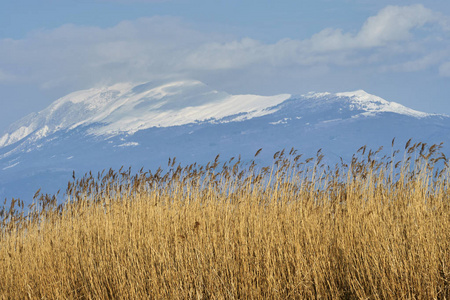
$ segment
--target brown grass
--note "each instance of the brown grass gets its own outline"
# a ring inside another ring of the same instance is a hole
[[[171,170],[163,175],[162,171],[132,174],[129,170],[84,177],[69,184],[67,203],[57,206],[55,198],[37,194],[37,205],[25,210],[20,202],[3,209],[0,219],[0,299],[137,299],[141,298],[164,299],[310,299],[450,299],[450,207],[448,185],[450,177],[446,157],[440,153],[440,147],[408,143],[404,159],[397,163],[395,154],[374,160],[380,155],[362,147],[349,165],[343,163],[334,167],[322,165],[320,150],[314,159],[301,160],[292,149],[287,156],[284,151],[276,154],[274,167],[261,169],[233,161],[219,165],[219,158],[205,166],[175,167],[175,161],[169,161]],[[441,172],[435,168],[438,164],[444,165]]]

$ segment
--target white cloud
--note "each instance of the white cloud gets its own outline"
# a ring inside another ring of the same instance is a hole
[[[24,81],[35,82],[48,88],[69,82],[74,82],[91,84],[100,81],[140,80],[154,76],[164,76],[180,70],[179,65],[183,60],[186,51],[191,51],[207,41],[216,38],[191,29],[176,18],[164,17],[155,17],[132,21],[124,21],[113,27],[104,29],[93,27],[86,27],[71,25],[66,25],[53,30],[43,30],[30,33],[27,38],[20,40],[14,40],[8,39],[0,41],[0,67],[13,66],[9,71],[14,73]]]
[[[412,30],[416,28],[420,28],[427,24],[437,23],[442,24],[447,20],[442,16],[421,5],[413,5],[404,7],[394,6],[388,6],[380,11],[376,16],[369,17],[357,34],[344,33],[339,29],[328,28],[313,36],[309,41],[309,47],[314,51],[320,51],[324,52],[329,51],[369,48],[385,46],[391,43],[403,41],[407,40],[413,37]]]
[[[226,35],[205,33],[195,29],[176,18],[166,17],[155,17],[123,22],[109,28],[88,27],[67,25],[51,30],[43,30],[32,32],[22,40],[0,39],[0,73],[0,81],[13,77],[17,80],[37,84],[43,88],[51,89],[63,86],[75,89],[88,87],[101,83],[123,81],[141,81],[174,76],[193,77],[221,74],[221,80],[232,80],[239,69],[255,76],[275,76],[284,71],[304,75],[313,70],[331,70],[335,67],[383,69],[387,71],[416,71],[450,60],[450,53],[444,50],[450,47],[447,35],[447,18],[420,5],[404,6],[388,6],[366,21],[355,34],[332,28],[325,29],[306,40],[284,39],[272,44],[267,44],[251,38],[233,39]],[[431,33],[445,38],[434,39],[432,44],[426,39]],[[425,38],[416,32],[420,28],[427,29]],[[440,75],[446,74],[447,66],[442,65]],[[437,50],[442,54],[437,58],[433,55]]]
[[[419,28],[428,23],[435,23],[440,21],[442,17],[419,4],[405,7],[393,6],[389,6],[380,11],[377,15],[369,18],[362,27],[356,38],[361,45],[366,47],[383,46],[390,42],[406,40],[412,37],[411,29]]]
[[[421,71],[440,64],[444,60],[450,56],[447,51],[431,51],[431,52],[420,57],[419,58],[410,60],[399,64],[395,64],[387,66],[383,66],[382,71],[385,72],[393,71],[398,72],[416,72]]]

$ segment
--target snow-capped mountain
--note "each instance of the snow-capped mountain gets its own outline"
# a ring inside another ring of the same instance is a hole
[[[11,145],[26,138],[35,141],[61,130],[69,130],[101,122],[102,126],[91,127],[87,134],[110,136],[125,133],[132,134],[138,131],[153,127],[165,127],[176,126],[213,119],[218,120],[235,114],[235,118],[228,121],[243,120],[271,113],[267,108],[274,106],[290,98],[289,94],[267,97],[255,95],[231,95],[213,90],[197,80],[171,82],[160,85],[153,83],[142,84],[135,86],[131,84],[119,84],[109,87],[79,91],[68,95],[56,101],[47,108],[37,114],[33,114],[13,124],[5,135],[0,138],[0,147]]]
[[[412,138],[418,141],[436,143],[449,140],[450,118],[446,116],[423,113],[361,91],[332,94],[328,93],[313,93],[297,96],[286,94],[271,96],[245,95],[232,95],[215,90],[198,81],[186,80],[171,82],[153,82],[142,84],[122,84],[76,92],[61,98],[40,112],[32,114],[14,123],[0,138],[0,197],[20,197],[27,201],[40,186],[46,192],[53,193],[65,187],[74,170],[79,176],[89,171],[97,172],[111,167],[118,169],[121,165],[150,169],[165,166],[169,157],[176,157],[181,164],[205,163],[219,154],[225,159],[241,154],[244,160],[250,160],[258,148],[264,148],[257,161],[262,164],[270,164],[273,153],[284,148],[295,148],[309,156],[322,148],[329,162],[350,157],[361,145],[377,148],[381,145],[388,146],[395,136],[400,143]]]

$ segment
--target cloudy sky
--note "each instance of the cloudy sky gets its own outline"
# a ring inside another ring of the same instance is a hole
[[[125,81],[141,82],[162,79],[192,78],[200,80],[213,87],[231,93],[255,93],[265,95],[281,93],[302,94],[310,91],[333,92],[362,89],[391,101],[395,101],[422,111],[450,114],[450,0],[408,1],[360,0],[103,0],[0,0],[0,134],[12,122],[32,112],[41,110],[58,98],[73,91]]]

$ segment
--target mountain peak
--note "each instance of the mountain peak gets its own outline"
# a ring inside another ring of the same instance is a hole
[[[351,109],[356,110],[363,110],[362,114],[365,116],[373,115],[377,113],[386,112],[394,113],[419,118],[427,117],[433,115],[427,113],[414,110],[395,102],[391,102],[362,90],[355,90],[357,91],[334,93],[316,93],[312,92],[302,96],[311,99],[319,99],[323,101],[347,101],[349,104]]]
[[[390,102],[380,97],[370,94],[363,90],[355,90],[357,91],[346,92],[336,93],[336,96],[341,97],[347,97],[352,99],[353,101],[361,103],[375,103],[387,105]]]
[[[366,110],[369,113],[388,112],[411,116],[411,117],[422,118],[430,116],[431,114],[426,113],[418,111],[412,109],[395,102],[390,102],[382,98],[368,93],[363,90],[359,90],[351,92],[337,93],[336,96],[341,97],[347,97],[360,109]]]

